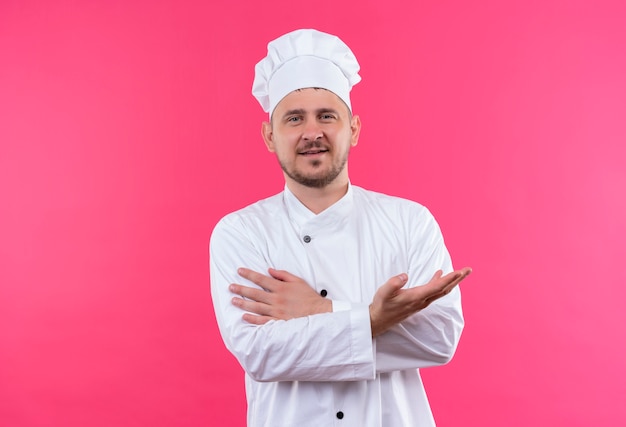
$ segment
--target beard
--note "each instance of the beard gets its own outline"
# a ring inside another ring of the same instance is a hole
[[[293,167],[291,167],[280,159],[278,159],[282,169],[287,176],[296,182],[304,186],[312,188],[324,188],[335,180],[345,168],[347,162],[348,154],[347,152],[342,157],[333,162],[328,170],[315,172],[307,175]],[[313,160],[310,164],[314,167],[320,166],[322,162],[319,160]]]

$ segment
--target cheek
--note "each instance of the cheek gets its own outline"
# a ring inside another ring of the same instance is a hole
[[[344,146],[348,149],[352,146],[356,145],[356,139],[354,138],[352,133],[350,129],[346,130],[348,131],[342,131],[338,136],[338,140],[342,140]]]
[[[282,161],[294,157],[294,150],[289,148],[291,146],[282,145],[282,144],[276,146],[274,152],[278,159]]]

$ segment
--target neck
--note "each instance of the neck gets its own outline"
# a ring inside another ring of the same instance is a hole
[[[287,178],[286,183],[290,191],[295,195],[297,199],[311,211],[317,215],[341,199],[347,192],[349,182],[347,176],[344,178],[338,178],[328,185],[322,188],[314,188],[305,186]]]

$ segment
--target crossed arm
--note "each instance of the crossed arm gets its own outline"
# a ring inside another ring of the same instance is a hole
[[[285,320],[330,312],[332,311],[332,302],[321,296],[302,279],[284,270],[268,269],[268,276],[246,268],[240,268],[238,272],[240,276],[258,285],[261,289],[249,287],[234,283],[229,286],[229,290],[238,296],[232,298],[232,304],[246,312],[242,319],[250,324],[261,325],[271,320]],[[408,280],[408,275],[403,273],[392,277],[378,289],[369,308],[372,337],[376,337],[407,318],[425,308],[434,301],[446,295],[471,273],[471,268],[466,267],[444,275],[439,269],[427,284],[407,289],[403,289]]]
[[[365,266],[364,270],[354,275],[345,270],[327,271],[320,284],[335,283],[339,280],[352,280],[346,286],[351,292],[333,291],[334,298],[323,298],[315,290],[313,280],[321,280],[293,259],[282,262],[282,270],[267,269],[283,253],[292,254],[300,249],[297,241],[293,247],[279,248],[259,246],[256,241],[267,241],[265,229],[241,216],[229,217],[216,226],[211,238],[210,253],[211,291],[216,316],[226,347],[233,353],[249,376],[256,381],[348,381],[373,379],[376,374],[446,364],[454,354],[463,326],[460,295],[456,286],[471,270],[463,269],[448,274],[432,273],[437,270],[451,271],[451,262],[434,219],[418,212],[414,223],[406,226],[415,232],[408,237],[410,242],[428,242],[427,246],[418,244],[405,248],[406,254],[401,261],[387,267]],[[333,259],[326,263],[325,268],[342,269],[344,264]],[[394,269],[406,269],[408,274],[395,275],[388,279]],[[375,280],[375,284],[362,283],[367,277]],[[400,241],[396,250],[404,250]],[[249,268],[237,270],[241,265]],[[298,276],[288,272],[298,271]]]

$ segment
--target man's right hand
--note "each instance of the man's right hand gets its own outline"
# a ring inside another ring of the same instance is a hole
[[[259,289],[232,283],[228,289],[238,296],[232,299],[232,304],[247,312],[243,316],[243,320],[252,324],[261,325],[273,320],[284,320],[333,311],[331,300],[324,298],[302,279],[286,271],[270,268],[267,275],[262,274],[246,268],[241,268],[237,271],[242,277],[247,279],[263,289]]]
[[[401,289],[408,282],[408,276],[404,273],[393,277],[378,289],[369,308],[372,333],[372,337],[376,337],[415,313],[425,308],[434,301],[446,295],[466,277],[472,272],[471,268],[467,267],[443,276],[440,269],[427,284],[407,289]]]

